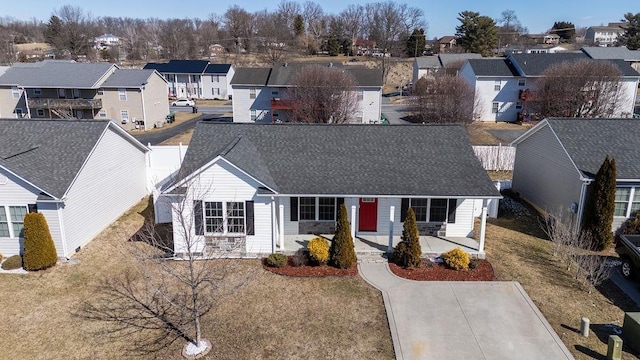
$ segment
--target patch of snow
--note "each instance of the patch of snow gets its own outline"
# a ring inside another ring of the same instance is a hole
[[[205,351],[210,345],[208,341],[204,340],[200,341],[200,346],[196,346],[196,344],[192,342],[191,342],[186,346],[185,353],[190,356],[194,356],[199,354]]]
[[[606,261],[605,259],[605,264],[609,267],[615,267],[620,266],[622,262],[620,260],[616,259],[607,259]]]

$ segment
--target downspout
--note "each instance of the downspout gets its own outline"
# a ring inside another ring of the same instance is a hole
[[[145,87],[143,85],[141,88],[140,86],[142,105],[142,109],[143,119],[145,126],[145,132],[147,129],[147,123],[146,110],[144,96],[144,91]]]
[[[586,195],[587,186],[591,183],[591,179],[582,179],[581,189],[577,212],[576,217],[575,226],[574,230],[576,233],[580,231],[581,226],[584,207],[585,207]]]

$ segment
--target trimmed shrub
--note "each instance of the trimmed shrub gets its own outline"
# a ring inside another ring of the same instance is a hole
[[[468,253],[467,253],[459,247],[457,247],[443,254],[442,256],[445,263],[449,268],[456,270],[468,270],[470,261]]]
[[[55,265],[57,261],[57,253],[44,215],[39,213],[27,213],[24,219],[24,245],[23,264],[25,269],[29,271],[36,271],[46,269]]]
[[[592,250],[603,250],[611,246],[614,238],[612,230],[612,225],[615,206],[616,180],[616,160],[607,155],[589,188],[583,220],[583,230],[587,231],[592,234],[593,242],[590,246]]]
[[[286,255],[278,253],[272,253],[274,254],[270,254],[267,258],[267,265],[271,267],[281,268],[285,266],[287,263],[288,259]]]
[[[291,258],[291,262],[294,267],[299,267],[303,266],[307,264],[307,254],[305,249],[298,249]]]
[[[22,257],[19,255],[15,255],[8,257],[2,264],[2,266],[1,266],[3,270],[13,270],[22,268]]]
[[[319,264],[321,265],[326,264],[329,258],[329,252],[330,246],[327,240],[323,238],[319,237],[315,237],[309,241],[307,247],[309,256],[311,260],[314,264]]]
[[[345,205],[341,203],[338,213],[338,220],[336,226],[336,232],[330,247],[329,256],[329,261],[332,266],[343,269],[351,268],[356,265],[356,258],[353,240],[351,235],[350,226],[348,220],[347,211]]]
[[[408,208],[406,218],[403,225],[402,240],[396,247],[393,254],[393,259],[395,263],[401,266],[411,268],[420,266],[422,262],[422,255],[421,246],[419,242],[419,231],[416,224],[415,213],[412,208]]]

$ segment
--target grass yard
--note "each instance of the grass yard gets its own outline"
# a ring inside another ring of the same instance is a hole
[[[188,145],[193,135],[194,130],[193,128],[170,138],[159,144],[162,145],[180,145],[178,144]]]
[[[487,240],[486,245],[487,258],[491,263],[499,280],[519,281],[576,359],[606,359],[608,337],[616,327],[621,327],[625,311],[639,311],[635,304],[614,284],[608,280],[589,295],[552,255],[550,242],[546,240],[536,218],[532,216],[518,219],[506,217],[495,219],[489,219],[486,236]],[[581,317],[588,317],[591,322],[591,335],[586,339],[577,332],[580,326]],[[626,352],[623,359],[636,359],[635,355]]]
[[[520,124],[501,122],[473,122],[467,126],[467,131],[472,145],[497,145],[501,143],[506,146],[503,141],[501,141],[486,130],[527,130],[536,124],[528,123]]]
[[[242,262],[240,271],[254,272],[258,274],[240,291],[225,300],[220,306],[203,318],[203,334],[214,346],[206,359],[272,359],[305,358],[390,359],[394,356],[386,315],[381,295],[358,277],[346,278],[292,278],[276,275],[263,270],[259,260],[231,260]],[[10,359],[111,359],[128,357],[127,348],[137,337],[114,340],[105,335],[108,328],[102,323],[86,320],[76,315],[83,301],[94,297],[97,285],[104,279],[123,272],[134,261],[121,250],[142,245],[125,242],[142,224],[148,203],[144,200],[102,233],[73,258],[78,264],[61,264],[46,271],[22,275],[0,274],[0,315],[4,330],[0,339],[1,358]],[[178,359],[182,344],[176,343],[164,352],[143,358]]]

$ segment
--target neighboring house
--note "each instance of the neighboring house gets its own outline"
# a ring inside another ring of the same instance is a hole
[[[106,49],[115,46],[119,46],[120,44],[120,39],[118,36],[111,34],[104,34],[95,38],[94,39],[94,47],[97,49]]]
[[[438,53],[446,53],[452,51],[456,46],[456,37],[454,36],[444,36],[440,38],[439,38],[437,42],[437,45]]]
[[[26,212],[39,212],[45,216],[59,257],[68,257],[78,251],[116,219],[148,194],[145,163],[147,148],[111,121],[79,120],[60,121],[32,119],[28,121],[12,119],[0,119],[0,200],[0,252],[4,255],[22,254],[23,248],[23,219]]]
[[[359,107],[354,116],[354,122],[361,123],[376,123],[380,121],[381,111],[381,92],[383,83],[381,72],[376,69],[370,69],[360,66],[346,66],[330,64],[289,63],[277,65],[271,68],[239,68],[231,82],[234,94],[233,109],[234,122],[264,122],[289,121],[291,117],[291,110],[294,106],[287,97],[287,89],[291,87],[291,80],[296,73],[306,66],[334,66],[352,74],[357,87],[353,90],[357,94]]]
[[[209,46],[209,57],[217,57],[225,54],[226,53],[226,49],[220,44],[214,44]]]
[[[527,35],[523,35],[532,43],[537,44],[552,44],[556,45],[559,44],[560,40],[560,36],[556,34],[525,34]]]
[[[448,125],[426,125],[368,126],[349,124],[219,124],[202,122],[197,125],[177,178],[170,186],[166,186],[156,206],[157,213],[165,213],[168,207],[173,213],[175,253],[185,253],[185,234],[190,233],[197,241],[192,251],[207,254],[208,248],[227,242],[244,242],[243,252],[251,254],[293,250],[285,247],[286,237],[302,234],[329,234],[334,233],[338,206],[344,203],[348,211],[354,237],[379,236],[386,239],[400,236],[406,211],[410,205],[415,210],[419,229],[422,236],[438,236],[445,239],[471,237],[474,233],[474,206],[481,204],[482,219],[486,219],[486,202],[491,199],[499,199],[500,195],[475,156],[463,127]],[[478,253],[483,254],[484,232],[480,230]],[[181,227],[179,218],[186,219],[187,229]]]
[[[169,97],[199,99],[231,99],[233,94],[230,82],[236,72],[231,64],[215,64],[205,60],[171,60],[167,63],[147,63],[143,69],[154,69],[164,76],[167,81],[167,89]]]
[[[355,50],[356,55],[359,56],[371,56],[376,48],[376,42],[373,40],[368,40],[360,38],[358,38],[353,42],[353,46]]]
[[[556,53],[552,54],[511,54],[505,59],[473,59],[466,62],[459,74],[476,89],[475,113],[480,121],[504,121],[509,122],[521,120],[528,111],[527,97],[522,95],[525,90],[535,91],[535,80],[543,76],[546,69],[555,64],[590,59],[584,53]],[[621,117],[630,116],[633,112],[640,75],[623,60],[596,60],[600,61],[610,61],[620,69],[622,76],[622,80],[619,85],[620,97],[620,105],[616,113],[611,117]]]
[[[452,72],[454,76],[466,61],[466,60],[476,58],[481,58],[481,54],[469,53],[461,53],[459,54],[440,54],[433,56],[417,57],[413,63],[413,72],[412,83],[416,84],[419,79],[426,76],[432,76],[443,68],[447,71]]]
[[[557,46],[551,45],[543,44],[541,45],[537,45],[528,47],[525,52],[528,53],[538,54],[551,53],[555,53],[568,51],[565,47],[561,46]]]
[[[512,189],[541,212],[554,215],[562,211],[571,213],[577,229],[580,226],[590,185],[607,155],[616,159],[617,183],[613,231],[617,230],[622,223],[640,209],[640,135],[640,121],[632,119],[572,119],[553,118],[544,120],[513,141],[512,145],[517,147],[513,174]]]
[[[420,78],[425,77],[431,77],[435,75],[441,67],[441,65],[438,56],[424,56],[415,58],[413,65],[413,70],[412,83],[415,85]]]
[[[618,36],[625,32],[625,29],[621,27],[620,23],[611,23],[607,26],[596,26],[588,27],[585,34],[585,42],[592,45],[605,47],[608,46],[615,46],[617,42]]]
[[[152,127],[155,122],[164,120],[169,108],[166,98],[166,83],[160,74],[152,70],[130,69],[120,69],[117,65],[106,63],[76,63],[72,61],[59,61],[47,60],[39,63],[23,63],[15,64],[0,75],[0,116],[20,118],[99,119],[105,120],[112,119],[130,128],[135,125],[144,129]]]
[[[640,50],[629,50],[627,47],[624,46],[620,47],[584,47],[580,49],[588,56],[593,59],[616,60],[622,60],[630,64],[636,71],[640,72]]]

